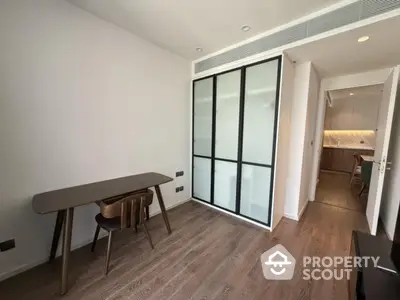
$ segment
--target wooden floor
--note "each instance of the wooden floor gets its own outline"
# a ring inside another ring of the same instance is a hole
[[[263,299],[313,299],[322,300],[335,299],[340,300],[347,299],[347,281],[306,281],[302,279],[301,266],[297,264],[294,278],[289,281],[267,281],[262,275],[260,255],[271,247],[279,243],[284,245],[300,263],[303,255],[331,256],[336,255],[347,256],[349,252],[352,229],[367,231],[367,223],[362,213],[314,202],[309,204],[300,222],[289,220],[284,218],[272,234],[265,230],[221,213],[195,202],[191,201],[169,211],[173,233],[168,236],[160,215],[150,219],[149,226],[156,250],[151,251],[143,233],[123,232],[116,236],[110,274],[105,278],[103,271],[106,246],[105,238],[99,241],[95,254],[90,253],[89,245],[71,253],[70,291],[64,297],[58,296],[59,284],[60,262],[58,258],[52,265],[46,264],[33,269],[0,283],[0,298],[5,300],[18,299],[94,299],[152,299],[156,300],[169,299],[177,300],[200,299]]]
[[[356,181],[350,187],[350,179],[349,175],[342,173],[320,172],[319,181],[315,197],[315,201],[339,207],[343,208],[357,211],[365,213],[368,194],[364,193],[359,199],[358,195],[361,189],[361,184]]]

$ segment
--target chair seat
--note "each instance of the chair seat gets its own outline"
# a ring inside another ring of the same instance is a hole
[[[148,189],[142,190],[120,196],[112,197],[99,202],[97,203],[100,207],[100,213],[95,216],[95,219],[98,225],[97,225],[92,245],[91,251],[94,252],[100,229],[101,227],[108,232],[108,241],[105,274],[108,274],[111,252],[113,231],[115,231],[134,227],[137,233],[137,225],[141,225],[143,228],[152,249],[154,248],[149,232],[146,225],[145,216],[149,217],[149,207],[152,203],[153,199],[153,192]]]
[[[100,227],[107,231],[111,231],[120,230],[121,228],[121,218],[119,217],[110,218],[106,218],[100,213],[95,216],[96,221]]]

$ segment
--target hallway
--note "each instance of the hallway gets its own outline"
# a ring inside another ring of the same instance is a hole
[[[345,174],[329,172],[320,172],[319,182],[317,188],[315,201],[333,206],[356,211],[361,212],[365,214],[368,195],[366,191],[359,199],[358,194],[362,186],[356,181],[350,187],[350,183],[349,175]]]

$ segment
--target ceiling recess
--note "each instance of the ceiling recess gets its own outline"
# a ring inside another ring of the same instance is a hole
[[[238,47],[200,61],[194,64],[194,70],[196,74],[213,68],[263,52],[325,32],[353,23],[396,9],[400,8],[400,0],[361,0],[342,7],[335,10],[272,34]]]

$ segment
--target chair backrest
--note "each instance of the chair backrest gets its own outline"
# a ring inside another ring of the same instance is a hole
[[[354,166],[356,167],[360,165],[361,163],[361,155],[357,153],[355,153],[353,154],[354,160]]]
[[[128,196],[123,199],[129,203],[130,209],[130,217],[129,224],[133,225],[136,219],[136,213],[141,200],[145,206],[147,206],[151,204],[153,197],[153,193],[151,190],[147,190],[147,191],[135,193]],[[126,214],[125,219],[127,219],[128,215],[127,216]]]
[[[372,175],[373,162],[369,161],[366,161],[362,164],[361,169],[361,178],[364,183],[368,185],[370,184],[371,175]]]
[[[100,203],[100,212],[103,217],[109,219],[119,217],[121,221],[121,229],[127,228],[129,225],[127,221],[127,216],[130,209],[130,205],[129,201],[126,200],[126,197],[121,197],[117,200],[113,198],[114,202],[102,201]]]
[[[123,196],[119,198],[114,197],[112,202],[105,200],[100,202],[100,211],[103,217],[107,218],[111,218],[120,217],[121,223],[121,230],[130,227],[135,221],[135,216],[137,209],[137,205],[139,200],[145,201],[153,198],[153,192],[149,190],[145,190],[139,192],[133,193],[127,196]],[[148,204],[147,205],[151,204],[151,202]]]

